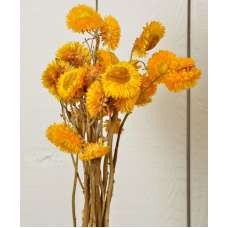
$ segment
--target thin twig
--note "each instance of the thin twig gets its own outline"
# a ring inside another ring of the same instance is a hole
[[[117,160],[118,152],[119,145],[121,133],[126,120],[127,120],[127,119],[130,114],[131,113],[127,113],[124,117],[122,121],[119,129],[116,143],[114,153],[113,164],[114,162],[114,171],[115,169]]]
[[[73,189],[72,192],[72,212],[73,222],[73,226],[76,227],[77,225],[76,210],[76,191],[77,181],[77,177],[78,161],[78,154],[76,157],[74,173]]]
[[[82,226],[84,227],[88,226],[90,218],[89,219],[90,215],[90,204],[89,206],[90,198],[90,187],[89,170],[89,166],[88,168],[89,163],[84,161],[83,163],[84,173],[84,189],[85,187],[84,201],[83,218]]]
[[[61,116],[63,119],[65,124],[67,124],[67,121],[64,109],[64,104],[61,100],[60,102],[61,108]]]
[[[95,61],[93,51],[88,41],[90,39],[85,39],[85,41],[84,41],[86,44],[89,50],[91,58],[93,59],[93,63]]]
[[[96,0],[96,8],[95,6],[97,13],[98,11],[98,0]]]
[[[103,217],[104,226],[108,226],[109,225],[109,221],[110,205],[112,196],[114,180],[114,167],[112,155],[112,151],[113,135],[113,130],[110,128],[108,132],[108,144],[110,148],[110,152],[108,154],[109,161],[110,173],[109,178],[107,191],[105,203],[105,208],[102,208],[102,212],[104,212]],[[113,124],[115,122],[118,117],[118,112],[116,111],[114,111],[111,120],[111,124]]]
[[[84,187],[82,181],[78,172],[77,171],[77,176],[81,187],[84,194]]]
[[[94,53],[94,64],[96,64],[97,58],[97,52],[99,48],[100,42],[100,37],[98,33],[98,31],[96,31],[96,36],[95,34],[96,39],[96,43]]]
[[[133,56],[133,47],[130,54],[130,62],[132,60]]]
[[[146,65],[143,61],[139,60],[137,60],[137,63],[142,63],[144,67],[144,70],[147,70],[147,66]]]
[[[77,177],[79,181],[81,187],[83,191],[84,194],[84,187],[80,176],[77,170]],[[75,170],[77,168],[76,163],[76,162],[73,155],[71,153],[71,157]]]

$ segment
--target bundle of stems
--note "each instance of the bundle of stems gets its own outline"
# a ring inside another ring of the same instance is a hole
[[[84,139],[88,143],[98,142],[99,138],[105,138],[108,144],[110,150],[108,154],[103,157],[87,161],[83,161],[84,178],[82,179],[78,169],[78,161],[79,163],[78,155],[70,154],[74,168],[74,177],[72,195],[72,207],[73,225],[77,226],[76,207],[76,193],[77,183],[79,183],[84,195],[84,202],[82,226],[109,226],[109,221],[110,205],[111,203],[114,185],[114,176],[116,167],[119,144],[121,134],[125,121],[130,113],[125,114],[121,122],[117,136],[114,145],[113,144],[115,135],[111,126],[105,136],[104,134],[103,125],[104,121],[103,117],[92,119],[90,118],[86,108],[84,99],[82,98],[79,103],[67,104],[61,102],[61,115],[65,123],[66,124],[72,126]],[[118,116],[119,112],[115,111],[108,117],[112,126],[119,117]]]

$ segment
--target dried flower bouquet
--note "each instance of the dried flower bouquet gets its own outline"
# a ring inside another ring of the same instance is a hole
[[[117,48],[120,38],[120,27],[117,20],[112,16],[102,17],[97,10],[85,5],[78,5],[69,11],[67,18],[67,26],[74,32],[83,34],[85,38],[83,43],[75,41],[67,43],[57,50],[55,59],[48,65],[42,76],[42,83],[56,99],[60,104],[63,123],[54,123],[47,130],[47,138],[57,147],[71,156],[74,172],[74,176],[72,196],[72,208],[73,226],[77,226],[75,198],[77,183],[81,187],[84,199],[82,226],[109,226],[110,207],[114,186],[114,182],[120,137],[126,120],[136,106],[143,106],[150,103],[159,85],[164,85],[172,92],[182,91],[195,85],[201,74],[192,58],[178,57],[170,51],[158,51],[151,56],[146,64],[143,59],[157,44],[164,35],[165,29],[161,23],[154,21],[147,23],[139,37],[134,41],[129,60],[123,61],[118,58],[113,51]],[[79,173],[78,164],[81,160],[83,167],[83,174]]]

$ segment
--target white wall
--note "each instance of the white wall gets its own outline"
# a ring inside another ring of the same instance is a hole
[[[208,0],[192,0],[192,55],[197,61],[203,72],[203,76],[199,83],[197,87],[192,90],[192,136],[192,225],[198,226],[207,224],[208,208],[208,169],[207,165],[208,157],[208,147],[207,143],[208,131],[208,115],[207,117],[208,109],[208,71],[207,67],[208,61],[208,54],[207,45],[208,47],[207,36],[208,29],[207,22],[207,8]]]
[[[87,4],[94,6],[94,0],[38,0],[21,0],[21,226],[71,226],[71,207],[70,203],[73,172],[71,161],[69,156],[60,152],[45,139],[45,129],[51,123],[59,120],[59,106],[41,85],[41,75],[46,65],[54,56],[55,50],[65,42],[81,38],[65,28],[65,16],[69,9],[79,3]],[[127,122],[121,141],[115,188],[111,211],[111,226],[186,226],[186,93],[172,94],[161,86],[151,105],[136,110]],[[193,226],[207,226],[207,220],[207,0],[193,0],[192,54],[197,60],[203,71],[203,77],[198,86],[192,90],[192,217]],[[149,20],[159,20],[167,27],[166,35],[156,49],[169,49],[180,55],[186,55],[186,14],[187,0],[100,0],[99,8],[103,15],[112,14],[118,19],[122,27],[122,37],[117,53],[123,60],[128,58],[132,43],[137,35],[141,32],[141,27]],[[79,205],[78,212],[81,212],[82,200],[80,196],[77,201]]]

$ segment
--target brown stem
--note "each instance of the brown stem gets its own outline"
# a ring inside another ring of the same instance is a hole
[[[95,6],[97,12],[98,10],[98,0],[96,0],[96,8]]]
[[[102,220],[101,209],[102,211],[101,206],[101,201],[100,184],[100,157],[99,159],[95,159],[94,162],[95,168],[94,172],[95,182],[95,193],[96,201],[95,199],[96,212],[97,226],[102,226]]]
[[[112,196],[114,180],[114,168],[112,156],[112,151],[113,133],[112,128],[110,128],[108,132],[108,143],[110,150],[110,151],[108,154],[109,167],[110,171],[108,183],[108,185],[105,202],[104,208],[102,208],[103,216],[103,224],[104,226],[108,226],[109,225],[109,221],[110,205]],[[113,115],[111,119],[111,124],[112,124],[117,120],[118,116],[118,112],[114,111]]]
[[[104,158],[103,171],[103,186],[105,192],[106,190],[107,183],[108,177],[108,156],[107,154]]]
[[[90,194],[90,183],[89,174],[88,167],[89,169],[88,164],[89,166],[88,162],[83,162],[84,174],[84,202],[83,217],[82,226],[84,227],[88,226],[89,222],[90,212],[89,208]]]
[[[86,44],[89,50],[90,54],[90,55],[92,58],[95,63],[93,52],[92,42],[91,42],[91,46],[88,41],[91,40],[89,39],[85,39],[85,41],[84,41]],[[91,38],[93,42],[94,36],[93,38]]]
[[[67,124],[67,120],[64,108],[64,104],[61,100],[60,102],[61,108],[61,116],[63,119],[65,124]]]
[[[108,174],[109,176],[108,171],[108,155],[106,155],[104,159],[103,168],[103,183],[102,181],[104,194],[103,196],[102,207],[102,216],[103,218],[105,207],[106,196],[105,193],[106,195],[106,191],[108,180]]]
[[[96,205],[96,200],[95,183],[95,176],[94,161],[91,161],[90,164],[90,182],[91,190],[90,188],[91,196],[91,208],[90,221],[90,225],[95,226],[96,226],[96,208],[95,203]]]
[[[77,177],[78,179],[83,192],[84,194],[84,187],[80,176],[78,172],[77,173]],[[73,154],[71,154],[71,158],[74,166],[76,170],[76,165],[77,167],[76,162],[74,158]]]
[[[115,169],[117,160],[118,152],[119,145],[121,133],[126,120],[127,120],[127,119],[130,114],[131,113],[127,113],[124,117],[122,121],[119,129],[116,143],[115,148],[113,161],[114,165],[114,171]]]
[[[80,176],[78,172],[77,173],[77,177],[78,179],[83,192],[84,194],[84,187]]]
[[[113,191],[114,177],[114,169],[112,157],[112,153],[109,153],[110,170],[110,173],[108,186],[106,200],[105,204],[105,208],[104,221],[103,220],[104,226],[109,226],[109,222],[110,206]]]
[[[78,166],[78,154],[76,157],[76,162],[74,168],[74,179],[73,183],[72,198],[72,212],[73,222],[73,226],[75,227],[77,226],[76,211],[76,192],[77,180],[77,176],[78,170],[77,172]]]
[[[146,69],[147,71],[147,66],[146,65],[143,61],[139,60],[137,60],[137,63],[142,63],[145,71]]]
[[[130,54],[130,62],[132,60],[133,56],[133,47]]]

